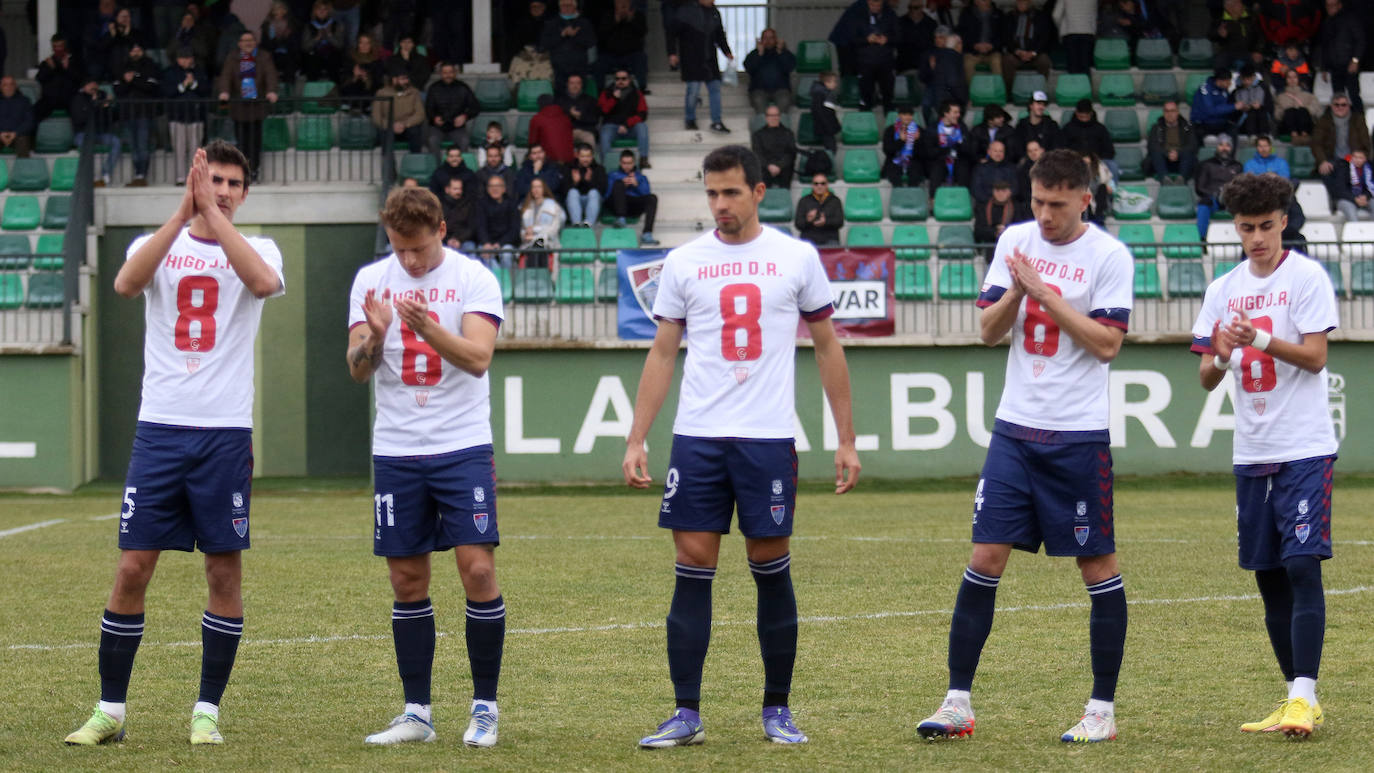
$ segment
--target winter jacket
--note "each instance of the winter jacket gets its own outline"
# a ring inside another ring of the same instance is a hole
[[[595,132],[600,122],[601,112],[596,98],[584,91],[574,98],[565,92],[557,98],[555,104],[567,114],[574,129],[580,129]],[[580,114],[579,118],[572,115],[573,109],[577,109]]]
[[[839,98],[837,93],[825,87],[821,81],[817,80],[812,85],[809,93],[813,130],[818,138],[832,136],[839,133],[841,126],[835,109],[825,104],[838,104]]]
[[[1227,182],[1243,172],[1243,166],[1233,157],[1229,157],[1224,160],[1217,155],[1200,163],[1197,168],[1195,183],[1195,191],[1202,200],[1209,200],[1217,196]]]
[[[457,115],[467,115],[467,126],[480,113],[480,105],[472,89],[462,81],[456,79],[451,83],[445,83],[441,80],[429,86],[424,102],[424,111],[427,122],[432,123],[435,117],[441,118],[445,126],[450,126]],[[413,83],[418,89],[422,84]]]
[[[464,188],[463,196],[458,199],[454,199],[443,193],[438,195],[441,205],[446,226],[445,241],[456,239],[460,244],[464,242],[475,241],[476,227],[474,212],[477,194]]]
[[[1032,7],[1026,14],[1026,25],[1025,41],[1018,39],[1016,33],[1021,14],[1014,11],[1004,15],[1001,37],[1004,48],[1008,53],[1013,53],[1017,50],[1025,50],[1041,53],[1047,52],[1054,34],[1054,29],[1047,15]]]
[[[718,80],[720,75],[716,54],[716,48],[732,59],[733,55],[725,35],[719,11],[713,6],[708,7],[693,3],[680,6],[676,9],[671,30],[667,40],[668,55],[678,55],[681,80],[685,82],[702,82]]]
[[[899,37],[896,69],[900,72],[918,69],[925,55],[934,45],[934,31],[940,23],[928,13],[922,13],[919,20],[913,20],[906,14],[899,19]]]
[[[807,194],[801,198],[797,205],[794,226],[797,230],[800,238],[814,244],[839,243],[839,230],[844,224],[843,208],[838,196],[829,193],[823,201],[818,201],[814,194]],[[826,219],[824,225],[817,227],[807,220],[807,214],[815,210]]]
[[[521,243],[521,213],[511,193],[507,192],[500,201],[494,200],[484,192],[479,198],[475,207],[476,239],[477,244],[517,245]]]
[[[855,18],[849,31],[849,44],[853,50],[856,65],[862,70],[877,67],[892,67],[900,34],[898,20],[894,11],[885,5],[878,14],[868,14],[866,7],[863,13]],[[875,44],[868,41],[868,35],[884,35],[887,42],[882,44]]]
[[[1012,132],[1010,152],[1012,157],[1018,159],[1024,155],[1027,146],[1031,140],[1035,140],[1046,150],[1051,150],[1060,147],[1062,143],[1061,130],[1057,122],[1045,114],[1038,124],[1032,124],[1029,117],[1021,119]]]
[[[640,171],[635,172],[636,181],[634,185],[625,184],[626,196],[633,197],[645,196],[651,193],[649,179]],[[608,198],[616,183],[629,177],[626,173],[618,167],[607,174],[607,188],[605,194]]]
[[[1322,3],[1317,0],[1261,0],[1258,6],[1258,22],[1264,36],[1278,48],[1282,48],[1290,41],[1306,42],[1316,34],[1320,25]]]
[[[567,173],[568,191],[574,190],[584,195],[594,190],[601,194],[608,189],[606,170],[602,165],[594,161],[590,167],[583,167],[576,165],[569,168]],[[572,182],[572,171],[578,171],[580,179],[576,182]]]
[[[1352,58],[1362,57],[1365,52],[1366,40],[1362,21],[1352,10],[1353,3],[1347,2],[1341,12],[1324,20],[1321,25],[1319,34],[1315,42],[1316,50],[1312,59],[1324,70],[1345,70]]]
[[[793,132],[783,124],[775,128],[765,125],[753,133],[751,140],[752,149],[759,158],[762,165],[775,164],[781,167],[785,175],[794,167],[797,154],[797,148]]]
[[[1324,162],[1335,162],[1335,123],[1329,106],[1315,122],[1310,146],[1315,160],[1318,165]],[[1352,109],[1350,113],[1349,132],[1349,146],[1351,150],[1363,150],[1367,158],[1374,156],[1374,151],[1371,147],[1371,136],[1363,114]]]
[[[996,54],[1004,48],[1004,42],[1002,38],[1003,26],[1003,13],[994,5],[990,7],[985,37],[983,33],[983,20],[973,5],[969,4],[960,15],[956,31],[962,39],[963,49],[966,54],[976,54],[974,46],[981,42],[991,43],[993,47],[991,53]]]
[[[376,95],[378,99],[373,102],[372,117],[373,124],[379,128],[390,131],[393,123],[400,123],[407,128],[419,126],[425,123],[426,114],[418,89],[410,85],[402,92],[397,90],[395,86],[388,86],[379,90]],[[392,98],[390,115],[388,115],[387,98]]]
[[[976,243],[992,244],[998,240],[997,226],[1005,224],[1010,225],[1030,219],[1030,214],[1025,207],[1013,199],[1009,199],[1005,205],[999,205],[994,201],[989,200],[977,203],[974,207],[974,239]],[[1010,213],[1005,212],[1005,208],[1010,208]]]
[[[918,78],[925,86],[926,91],[935,95],[934,100],[936,104],[947,99],[965,105],[968,100],[968,91],[964,76],[963,55],[953,49],[945,48],[937,48],[930,51],[928,56],[922,58],[918,72]]]
[[[1107,128],[1093,116],[1088,122],[1079,121],[1076,116],[1063,127],[1062,134],[1063,146],[1079,152],[1093,152],[1101,159],[1112,159],[1115,155],[1115,148]]]
[[[167,108],[168,121],[184,123],[199,123],[206,121],[207,109],[205,101],[210,95],[210,82],[205,72],[198,67],[186,69],[175,64],[164,71],[161,84],[163,98],[169,101]],[[189,85],[184,82],[189,73],[193,79]]]
[[[992,126],[985,122],[973,127],[969,133],[969,155],[976,162],[980,161],[986,156],[992,141],[1001,141],[1009,154],[1014,132],[1013,128],[1006,124],[994,130]]]
[[[985,158],[974,167],[970,189],[970,193],[975,202],[986,202],[992,198],[992,188],[994,183],[1000,180],[1007,181],[1014,191],[1017,184],[1016,167],[1008,161],[994,162]]]
[[[41,86],[41,95],[36,109],[50,114],[54,109],[64,109],[83,84],[83,67],[74,55],[68,55],[65,64],[51,65],[49,59],[44,59],[39,65],[35,78]]]
[[[552,198],[544,198],[537,207],[532,204],[521,209],[522,247],[542,246],[550,249],[559,247],[559,235],[567,216],[557,201]],[[523,239],[523,228],[532,228],[534,233],[531,239]]]
[[[1199,141],[1191,121],[1179,115],[1178,125],[1180,144],[1178,149],[1181,154],[1196,153],[1199,145]],[[1166,140],[1168,127],[1164,118],[1160,117],[1150,129],[1147,136],[1147,152],[1151,154],[1158,152],[1167,154]]]
[[[1307,110],[1311,115],[1316,116],[1321,113],[1321,106],[1314,94],[1300,86],[1294,89],[1286,88],[1274,95],[1274,115],[1276,119],[1282,120],[1284,114],[1288,109],[1299,108]]]
[[[629,19],[617,21],[613,10],[603,11],[603,17],[597,31],[598,55],[624,56],[644,52],[648,28],[644,13],[633,9]]]
[[[428,188],[433,193],[442,200],[449,181],[455,177],[461,180],[463,187],[464,197],[470,200],[474,200],[481,195],[485,195],[485,190],[478,187],[475,173],[461,159],[458,167],[452,167],[443,162],[431,175]]]
[[[1374,199],[1374,190],[1369,189],[1365,176],[1365,170],[1361,170],[1358,174],[1358,182],[1351,184],[1351,170],[1352,164],[1348,161],[1343,159],[1335,162],[1333,172],[1327,177],[1326,182],[1331,201],[1344,200],[1353,202],[1357,196],[1368,196]],[[1366,168],[1370,163],[1366,162]]]
[[[1098,5],[1097,0],[1058,0],[1052,13],[1052,17],[1061,37],[1071,35],[1095,35],[1097,28]]]
[[[236,121],[262,121],[267,116],[268,108],[264,99],[267,94],[278,92],[278,74],[270,53],[260,46],[254,53],[255,76],[258,101],[251,103],[231,103],[229,111],[232,119]],[[243,98],[242,81],[239,76],[240,68],[240,52],[235,48],[225,59],[215,83],[214,92],[218,94],[227,93],[232,100]]]
[[[959,164],[966,161],[969,154],[969,146],[970,130],[961,123],[959,126],[963,140],[953,145],[941,146],[938,126],[923,129],[917,141],[916,151],[917,157],[928,163],[945,160],[952,156]]]
[[[1218,86],[1214,77],[1209,77],[1192,97],[1191,121],[1196,124],[1208,125],[1222,123],[1230,119],[1235,113],[1234,102],[1229,91]]]
[[[161,83],[161,73],[156,63],[146,56],[136,59],[131,58],[127,59],[120,71],[115,76],[114,90],[117,100],[157,100],[162,96]],[[155,104],[127,104],[120,107],[121,118],[152,118],[156,116],[159,106]],[[134,72],[133,80],[126,81],[124,75],[129,72]]]
[[[21,135],[32,135],[35,129],[35,122],[33,106],[28,97],[17,90],[13,96],[6,98],[0,95],[0,132],[14,132]]]
[[[621,96],[615,97],[613,89],[607,89],[601,92],[598,98],[598,105],[605,123],[630,127],[647,120],[647,104],[641,92],[633,87],[621,91]]]
[[[575,158],[575,154],[572,134],[573,126],[567,114],[556,105],[550,103],[532,117],[529,128],[529,146],[538,143],[543,147],[551,161],[561,164],[569,163]]]
[[[326,56],[332,53],[342,54],[345,49],[345,30],[343,24],[331,16],[325,23],[320,24],[312,17],[303,25],[301,49],[306,56],[315,55]]]
[[[532,183],[536,177],[542,180],[545,185],[547,197],[557,197],[563,193],[565,175],[559,164],[547,159],[539,171],[535,172],[533,162],[527,159],[522,165],[516,175],[515,190],[515,197],[522,202],[528,194]]]
[[[771,50],[761,54],[756,49],[745,56],[744,67],[749,76],[749,91],[764,90],[771,91],[791,88],[790,76],[795,68],[795,54],[785,49],[781,51]]]
[[[97,90],[94,97],[81,90],[72,98],[68,109],[74,133],[92,132],[98,134],[112,133],[117,112],[113,102],[105,92]]]
[[[1254,17],[1243,9],[1239,17],[1232,17],[1229,12],[1223,12],[1220,24],[1213,27],[1208,37],[1216,44],[1217,52],[1232,55],[1236,58],[1249,58],[1250,52],[1259,51],[1261,44],[1259,25]],[[1225,38],[1218,34],[1218,27],[1225,28],[1227,32]]]
[[[513,85],[525,80],[553,80],[553,68],[547,53],[539,52],[529,48],[523,48],[512,58],[507,76]]]
[[[507,197],[513,197],[515,186],[515,170],[508,164],[504,163],[495,169],[483,163],[475,172],[477,190],[482,192],[484,200],[489,198],[486,194],[487,181],[494,176],[500,176],[505,182]]]
[[[557,70],[568,72],[584,73],[590,71],[589,54],[590,49],[597,46],[598,42],[592,23],[587,17],[579,16],[570,20],[555,16],[544,24],[538,49],[548,53],[552,66]],[[563,30],[570,27],[576,28],[576,34],[568,37],[563,36]]]
[[[1272,155],[1266,159],[1257,154],[1244,163],[1243,169],[1246,174],[1263,174],[1272,172],[1284,178],[1291,178],[1289,163],[1284,159],[1276,155]]]

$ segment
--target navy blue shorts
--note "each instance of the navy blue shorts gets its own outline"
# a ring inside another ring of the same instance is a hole
[[[1310,556],[1325,560],[1332,557],[1331,524],[1331,498],[1334,456],[1329,456],[1269,465],[1236,465],[1237,518],[1240,566],[1248,571],[1280,568],[1284,560],[1299,556]]]
[[[740,531],[748,538],[791,536],[796,497],[797,459],[794,440],[711,439],[674,435],[659,518],[659,527],[676,530],[729,533],[732,515],[737,508]]]
[[[1055,444],[1040,443],[993,433],[975,497],[972,541],[976,543],[1010,544],[1019,549],[1036,553],[1043,542],[1047,556],[1096,556],[1114,553],[1113,488],[1112,458],[1107,442]]]
[[[249,515],[253,461],[251,430],[188,428],[138,422],[120,514],[118,548],[134,550],[200,550],[205,553],[233,552],[250,548]]]
[[[402,557],[414,556],[470,544],[499,544],[493,450],[490,444],[443,454],[407,457],[374,456],[374,555]]]

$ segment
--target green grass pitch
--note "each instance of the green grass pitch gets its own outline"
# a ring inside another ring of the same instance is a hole
[[[433,592],[439,632],[434,694],[439,742],[402,748],[366,749],[361,740],[397,714],[401,698],[391,642],[385,564],[370,554],[372,496],[361,484],[259,482],[253,502],[253,549],[245,555],[246,633],[223,707],[224,748],[189,747],[186,734],[199,676],[199,618],[206,598],[200,559],[176,552],[165,555],[149,593],[147,631],[134,671],[127,740],[109,748],[66,748],[61,738],[84,720],[97,698],[97,624],[113,573],[119,488],[101,485],[72,496],[0,495],[0,770],[114,769],[735,770],[1367,770],[1374,765],[1374,651],[1369,620],[1374,619],[1374,481],[1346,476],[1337,480],[1335,502],[1336,559],[1325,564],[1328,624],[1320,690],[1327,725],[1306,743],[1239,733],[1238,725],[1265,714],[1282,693],[1251,575],[1236,568],[1231,479],[1163,478],[1122,481],[1117,494],[1118,544],[1130,605],[1130,630],[1117,704],[1120,740],[1088,747],[1067,747],[1057,736],[1075,722],[1090,691],[1086,595],[1072,561],[1015,553],[999,592],[997,619],[973,690],[978,732],[970,739],[928,745],[913,730],[944,696],[948,616],[967,555],[973,482],[869,482],[843,498],[806,486],[799,500],[793,569],[802,621],[792,705],[811,744],[791,749],[763,741],[758,716],[762,677],[754,628],[754,592],[738,533],[726,538],[715,588],[714,626],[704,685],[705,746],[644,753],[634,744],[672,710],[663,625],[673,582],[671,539],[655,525],[657,494],[613,489],[501,489],[498,575],[510,611],[500,695],[501,744],[489,751],[461,747],[470,687],[463,637],[462,591],[449,553],[437,556]]]

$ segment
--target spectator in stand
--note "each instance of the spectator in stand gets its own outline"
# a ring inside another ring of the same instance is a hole
[[[454,63],[444,62],[439,67],[440,76],[438,81],[431,85],[425,98],[424,107],[428,150],[436,155],[445,140],[450,141],[461,150],[467,149],[472,128],[471,122],[480,113],[480,105],[472,89],[465,83],[457,79],[457,69]],[[394,64],[389,65],[406,71],[409,78],[410,67],[393,59]]]
[[[992,142],[997,141],[1003,141],[1004,147],[1013,134],[1013,130],[1008,126],[1010,117],[1000,106],[990,105],[984,109],[982,122],[973,127],[969,135],[969,151],[971,159],[981,159],[985,157]]]
[[[1126,38],[1132,50],[1141,37],[1153,38],[1161,36],[1152,16],[1147,17],[1136,0],[1115,0],[1112,7],[1100,13],[1098,31],[1099,37]]]
[[[753,133],[751,140],[752,149],[759,158],[762,169],[762,177],[766,187],[790,188],[797,154],[797,147],[793,131],[781,123],[782,110],[776,105],[769,105],[764,112],[765,124]]]
[[[1014,12],[1006,15],[1003,21],[1004,26],[1001,37],[1004,47],[1001,57],[1001,69],[1007,93],[1011,94],[1016,73],[1021,70],[1033,70],[1048,79],[1052,63],[1047,53],[1055,33],[1052,22],[1047,14],[1034,7],[1031,0],[1016,0]]]
[[[461,150],[455,146],[451,146],[445,151],[444,162],[437,167],[430,177],[429,188],[432,192],[441,197],[443,193],[447,188],[450,180],[457,179],[462,182],[464,190],[475,192],[482,189],[478,182],[474,171],[467,166]]]
[[[548,54],[554,70],[554,91],[561,91],[565,86],[567,75],[574,73],[585,76],[591,75],[590,50],[599,44],[591,21],[578,13],[578,0],[558,0],[558,16],[549,19],[544,25],[538,48]]]
[[[160,73],[156,63],[146,56],[141,44],[135,41],[130,48],[119,76],[114,85],[115,97],[122,102],[130,100],[156,100],[161,96]],[[120,105],[120,118],[130,130],[134,176],[128,187],[143,187],[147,185],[147,175],[151,154],[152,129],[158,112],[158,104],[133,104]]]
[[[777,105],[783,112],[790,110],[794,102],[791,84],[791,75],[795,68],[795,55],[786,48],[784,42],[772,28],[767,28],[761,33],[756,49],[746,56],[743,65],[749,76],[749,98],[755,113],[765,113],[769,104]]]
[[[176,185],[184,185],[195,152],[201,145],[207,115],[206,102],[211,94],[209,76],[195,62],[194,53],[189,47],[176,52],[176,62],[163,73],[161,84],[163,98],[168,101],[166,114],[172,145],[172,166]]]
[[[508,273],[514,268],[514,246],[520,243],[521,215],[517,202],[509,191],[506,178],[499,174],[493,174],[482,181],[486,194],[478,200],[475,209],[475,228],[477,247],[483,253],[477,258],[490,269],[498,260],[501,267]]]
[[[1043,91],[1035,91],[1028,106],[1028,115],[1019,122],[1013,130],[1009,150],[1013,160],[1019,160],[1024,157],[1027,145],[1033,140],[1039,144],[1042,150],[1059,148],[1060,138],[1060,128],[1057,122],[1046,114],[1048,103],[1048,95]]]
[[[923,61],[918,74],[919,80],[925,84],[922,106],[927,125],[935,122],[938,115],[936,107],[945,102],[954,102],[962,105],[968,102],[968,91],[963,68],[962,39],[945,26],[939,26],[935,31],[935,44]]]
[[[525,196],[521,197],[521,249],[533,251],[525,255],[524,264],[526,268],[553,267],[551,253],[542,251],[557,249],[559,245],[559,235],[567,216],[542,178],[534,178]]]
[[[988,148],[986,156],[981,159],[973,170],[970,188],[970,193],[974,201],[979,204],[987,203],[992,197],[994,183],[1005,182],[1010,190],[1016,184],[1017,172],[1015,166],[1006,160],[1005,144],[1001,141],[993,141]]]
[[[1091,152],[1111,170],[1114,179],[1119,178],[1120,172],[1114,161],[1115,149],[1108,130],[1096,117],[1092,102],[1086,98],[1076,103],[1074,117],[1065,126],[1062,131],[1064,147],[1083,153]]]
[[[515,186],[515,170],[503,158],[503,147],[496,144],[489,144],[483,149],[485,162],[476,172],[477,181],[485,190],[491,177],[501,177],[503,181],[503,190],[512,194]]]
[[[346,46],[346,34],[344,26],[333,13],[333,4],[328,0],[315,0],[312,6],[311,15],[302,32],[301,53],[301,71],[307,80],[333,80],[340,71]]]
[[[599,141],[598,137],[601,111],[596,99],[585,91],[583,76],[573,75],[567,79],[565,90],[558,97],[557,104],[569,118],[572,126],[572,137],[574,145],[583,144],[595,147]]]
[[[85,59],[90,76],[102,82],[110,80],[110,49],[115,29],[116,4],[114,0],[99,0],[97,10],[86,29],[84,40]]]
[[[1321,112],[1321,107],[1315,95],[1302,84],[1299,73],[1294,70],[1289,70],[1284,73],[1285,88],[1274,96],[1274,111],[1278,124],[1277,133],[1290,135],[1290,142],[1294,145],[1304,146],[1309,144],[1314,126],[1314,116]]]
[[[439,197],[446,229],[444,240],[447,247],[467,253],[471,252],[476,246],[476,196],[465,195],[465,182],[461,177],[453,176],[448,179]]]
[[[502,161],[506,166],[514,167],[514,158],[513,147],[504,136],[504,124],[500,121],[490,121],[485,130],[483,148],[497,147],[501,154]]]
[[[65,38],[60,34],[54,34],[50,40],[52,53],[39,64],[36,76],[41,88],[39,100],[34,107],[35,120],[41,121],[49,116],[54,110],[65,110],[77,92],[84,80],[83,68],[68,48]]]
[[[365,69],[373,83],[382,83],[386,75],[387,65],[384,64],[379,51],[372,36],[367,33],[362,33],[357,36],[355,45],[350,49],[343,70],[340,75],[352,71],[354,67],[361,67]]]
[[[899,37],[899,27],[897,15],[883,0],[866,0],[865,12],[851,28],[850,33],[851,48],[858,77],[860,94],[860,109],[871,110],[881,104],[885,112],[892,110],[895,75],[896,48]]]
[[[1233,142],[1229,135],[1223,134],[1218,137],[1215,155],[1201,162],[1198,166],[1195,188],[1198,200],[1197,207],[1197,223],[1200,241],[1205,241],[1211,218],[1214,213],[1223,209],[1218,197],[1224,185],[1243,171],[1243,166],[1232,156]]]
[[[432,67],[427,57],[417,50],[413,35],[404,33],[397,43],[396,51],[392,56],[392,60],[404,63],[412,84],[425,91],[433,71]]]
[[[518,50],[527,47],[539,47],[544,28],[555,14],[550,13],[550,9],[546,0],[530,0],[527,14],[523,15],[513,26],[513,47]]]
[[[867,0],[853,0],[850,4],[840,15],[828,36],[828,40],[835,48],[838,58],[838,71],[844,75],[856,75],[854,59],[852,32],[855,25],[861,23],[863,17],[867,12]],[[695,0],[684,0],[685,4]]]
[[[734,58],[724,32],[721,17],[712,0],[698,0],[681,4],[674,13],[673,31],[667,42],[670,67],[679,69],[682,80],[687,84],[684,106],[685,128],[690,131],[697,131],[696,114],[697,99],[703,83],[707,89],[711,120],[710,130],[727,135],[730,130],[722,123],[721,92],[721,72],[717,64],[716,49],[720,50],[727,58],[727,67],[734,68]]]
[[[885,158],[882,176],[895,187],[911,187],[919,185],[922,181],[920,161],[917,156],[918,144],[921,132],[914,118],[914,108],[908,104],[898,105],[896,118],[892,125],[887,127],[882,136],[882,144]]]
[[[0,149],[11,150],[20,158],[26,158],[31,155],[33,144],[33,135],[36,127],[33,106],[28,97],[18,92],[16,79],[8,74],[0,78]]]
[[[1093,53],[1096,37],[1098,14],[1098,0],[1058,0],[1052,13],[1053,20],[1058,30],[1067,57],[1066,70],[1072,74],[1089,74],[1093,63]]]
[[[544,180],[550,194],[556,196],[564,187],[564,173],[559,163],[548,158],[544,146],[532,140],[525,160],[516,174],[514,192],[516,198],[522,200],[529,194],[531,181],[538,179]]]
[[[1161,182],[1180,182],[1191,179],[1197,162],[1199,139],[1190,121],[1181,115],[1178,102],[1172,99],[1163,104],[1163,114],[1150,129],[1147,138],[1147,154],[1155,177]]]
[[[1030,214],[1025,207],[1013,199],[1013,184],[1004,179],[997,179],[991,186],[991,193],[986,201],[977,202],[974,208],[974,242],[982,244],[995,244],[1007,226],[1030,219]],[[993,253],[993,247],[983,249],[984,260],[990,260]]]
[[[200,3],[191,2],[184,5],[184,12],[177,28],[168,39],[178,44],[175,49],[170,42],[167,48],[171,52],[185,46],[185,39],[189,39],[191,48],[196,57],[196,65],[213,77],[212,67],[216,66],[219,61],[217,54],[219,33],[214,24],[206,19]],[[298,52],[299,46],[297,41],[293,41],[293,48]]]
[[[424,145],[425,109],[418,90],[412,87],[404,66],[388,67],[390,84],[377,91],[379,99],[373,103],[372,119],[379,132],[379,142],[384,142],[389,134],[395,143],[404,141],[412,153],[423,152]],[[387,98],[391,98],[389,113]]]
[[[1091,202],[1084,214],[1084,219],[1101,227],[1105,227],[1106,219],[1110,215],[1114,191],[1114,178],[1109,168],[1092,151],[1082,153],[1083,160],[1089,171]]]
[[[1347,221],[1366,220],[1374,220],[1374,168],[1368,161],[1368,156],[1364,150],[1356,149],[1351,152],[1348,160],[1340,159],[1335,166],[1334,172],[1328,179],[1328,187],[1337,212]]]
[[[1333,92],[1346,92],[1356,112],[1363,113],[1363,105],[1358,81],[1360,62],[1365,53],[1366,37],[1362,20],[1350,9],[1345,8],[1342,0],[1326,0],[1326,17],[1321,25],[1313,58],[1322,73],[1322,77],[1330,82]]]
[[[572,122],[567,114],[556,104],[552,95],[542,93],[537,102],[539,109],[530,121],[528,143],[531,148],[537,143],[541,145],[550,160],[558,164],[571,164],[575,158]],[[556,196],[562,195],[561,188],[555,188],[551,193]],[[518,196],[524,191],[517,191]]]
[[[1014,189],[1013,194],[1017,201],[1025,204],[1029,202],[1031,187],[1029,175],[1030,169],[1043,156],[1045,149],[1037,139],[1031,138],[1024,146],[1022,159],[1017,163],[1017,183]]]
[[[943,185],[967,186],[969,173],[968,130],[961,122],[962,106],[954,102],[946,101],[940,105],[940,118],[934,127],[922,133],[919,139],[920,147],[918,154],[925,164],[926,176],[932,197],[936,188]]]
[[[802,197],[797,204],[794,225],[800,239],[811,242],[818,247],[839,245],[840,241],[839,233],[844,224],[843,208],[839,198],[831,193],[828,180],[824,174],[814,174],[812,178],[810,192]]]
[[[829,152],[834,153],[837,148],[836,137],[842,128],[838,117],[839,105],[839,76],[833,71],[821,72],[818,79],[812,84],[809,96],[814,135]]]
[[[1298,43],[1290,42],[1277,53],[1270,67],[1270,81],[1273,88],[1277,91],[1282,91],[1286,85],[1286,74],[1289,69],[1294,70],[1298,76],[1302,85],[1310,89],[1312,85],[1313,72]]]
[[[109,57],[110,71],[113,75],[113,79],[118,81],[122,73],[126,71],[126,61],[130,57],[132,47],[136,44],[140,46],[146,56],[146,46],[142,32],[134,26],[131,9],[121,7],[116,13],[114,26],[109,43]]]
[[[628,217],[644,215],[644,224],[639,243],[646,246],[654,246],[660,243],[652,236],[658,200],[656,195],[651,193],[649,182],[642,172],[635,171],[635,155],[628,149],[621,152],[618,168],[607,175],[609,207],[614,216],[616,227],[626,227]]]
[[[614,0],[613,10],[602,17],[596,36],[598,40],[596,70],[599,81],[604,82],[606,76],[620,69],[628,69],[634,76],[637,84],[647,95],[648,75],[648,60],[645,48],[647,33],[647,21],[643,10],[632,7],[630,0]]]
[[[1232,78],[1230,70],[1224,67],[1218,67],[1212,76],[1199,86],[1192,98],[1192,121],[1197,130],[1204,136],[1215,135],[1226,132],[1234,125],[1238,110],[1238,106],[1231,93]]]
[[[962,41],[964,49],[964,78],[966,83],[971,82],[978,64],[986,64],[995,74],[1002,75],[1002,63],[1000,54],[1004,47],[1002,37],[1002,13],[988,0],[973,0],[972,4],[965,8],[961,14],[956,30]]]
[[[642,93],[632,82],[628,70],[621,68],[614,73],[612,84],[599,95],[598,102],[603,121],[600,131],[600,150],[603,158],[609,158],[613,141],[634,135],[642,161],[641,169],[648,169],[649,137],[647,121],[647,104]]]
[[[79,149],[83,143],[85,134],[89,132],[95,135],[94,144],[107,146],[109,150],[101,169],[100,175],[93,183],[93,187],[104,187],[109,184],[112,170],[118,167],[121,149],[121,142],[117,133],[114,129],[116,121],[116,109],[108,94],[99,89],[95,79],[88,79],[71,101],[68,109],[73,126],[75,146]],[[175,112],[169,110],[169,119]]]
[[[372,69],[356,63],[352,65],[352,72],[337,84],[338,94],[343,100],[343,104],[350,112],[359,113],[371,110],[373,98],[383,81],[373,80]]]
[[[1232,97],[1238,111],[1232,133],[1242,135],[1268,134],[1271,130],[1272,99],[1254,65],[1247,63],[1240,69],[1240,78]]]
[[[574,226],[591,227],[596,224],[600,214],[603,199],[602,192],[608,189],[606,169],[596,161],[592,144],[579,143],[576,150],[577,160],[568,170],[568,189],[566,197],[566,207],[569,217],[569,224]]]
[[[1258,23],[1265,38],[1276,48],[1280,49],[1292,44],[1305,44],[1317,34],[1321,20],[1322,0],[1257,0],[1255,5],[1258,11]]]
[[[296,78],[300,53],[299,30],[286,3],[278,0],[271,5],[267,16],[263,21],[260,28],[259,37],[262,46],[269,51],[280,78],[285,82],[293,83]],[[195,38],[193,14],[186,13],[173,43],[183,45],[182,37]],[[192,26],[187,28],[188,19],[191,20]],[[372,83],[377,83],[380,79],[374,79]],[[198,56],[197,62],[203,62]]]
[[[1355,150],[1362,150],[1368,159],[1371,155],[1371,135],[1363,114],[1352,110],[1352,102],[1345,93],[1335,93],[1329,107],[1315,123],[1311,141],[1311,149],[1317,165],[1316,170],[1323,179],[1332,174],[1335,162],[1346,158]]]
[[[1250,174],[1274,173],[1286,179],[1291,179],[1291,174],[1289,165],[1286,159],[1273,155],[1273,147],[1271,138],[1263,134],[1255,138],[1256,154],[1242,165],[1244,172]]]
[[[948,9],[943,10],[943,18],[940,10],[932,7],[923,0],[911,0],[908,6],[907,13],[899,19],[899,41],[896,67],[899,73],[919,70],[925,57],[935,46],[935,29],[940,26],[954,27],[954,23]]]
[[[1225,0],[1222,13],[1216,20],[1210,38],[1215,46],[1214,66],[1218,68],[1238,69],[1246,62],[1260,64],[1263,60],[1261,49],[1262,39],[1257,20],[1249,12],[1241,0]]]
[[[236,144],[248,159],[251,169],[252,184],[259,179],[262,144],[262,125],[269,109],[262,99],[274,104],[278,98],[278,76],[270,54],[259,47],[253,33],[244,30],[238,37],[237,49],[225,59],[216,82],[216,89],[220,103],[229,101],[229,114],[235,125]]]

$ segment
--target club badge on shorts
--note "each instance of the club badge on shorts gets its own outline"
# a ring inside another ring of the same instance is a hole
[[[489,522],[489,515],[486,513],[474,513],[473,518],[474,524],[479,533],[485,534],[488,528]]]
[[[241,538],[245,538],[248,528],[248,517],[236,517],[231,519],[232,526],[236,534]]]
[[[1074,526],[1074,535],[1077,542],[1080,546],[1085,545],[1091,529],[1087,526]]]
[[[786,505],[774,505],[770,507],[771,516],[775,523],[779,525],[783,522],[786,514]]]
[[[1310,524],[1302,523],[1295,526],[1295,535],[1299,541],[1301,543],[1305,544],[1310,534]]]

